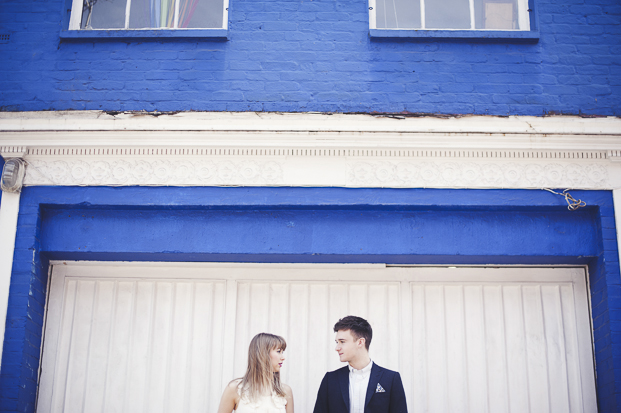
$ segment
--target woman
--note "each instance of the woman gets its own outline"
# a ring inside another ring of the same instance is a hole
[[[234,411],[238,413],[294,413],[292,389],[287,385],[280,382],[280,369],[285,358],[284,354],[286,343],[282,337],[266,333],[260,333],[253,338],[249,346],[247,371],[241,379],[234,380],[228,384],[222,396],[218,413],[230,413]]]

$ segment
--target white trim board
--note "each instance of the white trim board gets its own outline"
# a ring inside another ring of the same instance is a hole
[[[173,114],[123,113],[114,114],[92,111],[0,113],[0,151],[6,153],[24,152],[29,165],[24,185],[136,186],[275,186],[441,188],[542,188],[621,189],[621,139],[621,118],[586,118],[567,116],[537,117],[509,117],[471,116],[444,118],[432,117],[377,116],[360,114],[188,112]]]
[[[570,411],[593,411],[596,407],[592,347],[585,268],[446,268],[331,265],[161,263],[157,266],[134,263],[99,263],[63,262],[53,266],[38,411],[58,411],[76,401],[101,407],[102,387],[108,394],[106,406],[135,405],[135,395],[159,389],[157,381],[137,392],[124,392],[125,387],[112,384],[133,377],[135,367],[140,380],[140,367],[159,366],[156,361],[144,362],[142,355],[169,355],[163,349],[169,344],[174,366],[181,365],[181,375],[165,370],[170,389],[181,383],[181,390],[152,394],[165,407],[173,399],[198,393],[183,390],[195,381],[188,379],[188,344],[204,334],[191,334],[187,321],[196,300],[183,298],[199,284],[218,285],[216,305],[199,314],[203,322],[217,316],[215,340],[206,343],[197,363],[202,363],[211,348],[219,362],[211,365],[214,375],[209,387],[212,409],[228,381],[244,372],[247,344],[256,332],[267,331],[284,336],[288,341],[289,356],[282,378],[295,389],[297,407],[312,409],[318,384],[325,371],[340,367],[332,345],[332,323],[348,313],[366,317],[374,327],[372,358],[381,365],[401,371],[410,408],[423,411],[425,405],[439,404],[433,411],[455,411],[442,403],[448,399],[477,411],[497,411],[498,402],[524,412],[523,404],[529,399],[538,405]],[[159,323],[157,328],[176,333],[157,346],[146,326],[156,325],[136,316],[154,316],[148,309],[175,308],[167,322]],[[480,383],[472,393],[462,387],[465,382]],[[80,388],[89,386],[93,392],[80,399]],[[546,365],[559,380],[549,380]],[[87,356],[92,363],[70,362]],[[100,365],[107,360],[115,360],[109,369]],[[550,363],[541,357],[549,347]],[[118,323],[118,334],[106,335]],[[462,378],[452,384],[447,376]],[[513,397],[516,391],[524,393],[524,397]],[[162,376],[162,369],[149,370]],[[204,407],[184,411],[206,411]],[[89,327],[94,323],[107,328]],[[141,328],[127,329],[130,324]]]

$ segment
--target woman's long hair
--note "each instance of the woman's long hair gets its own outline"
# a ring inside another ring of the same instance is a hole
[[[273,372],[270,356],[270,352],[275,349],[281,349],[283,352],[286,348],[286,342],[282,337],[267,333],[260,333],[253,338],[249,346],[248,357],[248,365],[247,370],[240,383],[242,393],[246,393],[248,398],[252,401],[256,401],[261,395],[270,394],[273,392],[280,396],[284,397],[285,393],[280,382],[280,372]]]

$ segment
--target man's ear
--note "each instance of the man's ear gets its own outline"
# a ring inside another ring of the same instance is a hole
[[[365,340],[366,342],[365,338],[360,338],[358,341],[358,346],[360,347],[364,347],[365,345]]]

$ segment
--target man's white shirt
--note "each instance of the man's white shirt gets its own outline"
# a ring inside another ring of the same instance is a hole
[[[360,370],[356,370],[349,364],[349,385],[350,407],[350,413],[364,413],[365,401],[366,395],[373,363],[371,360],[369,364]]]

